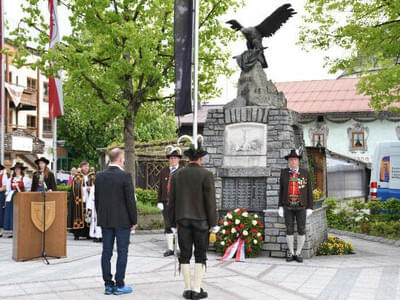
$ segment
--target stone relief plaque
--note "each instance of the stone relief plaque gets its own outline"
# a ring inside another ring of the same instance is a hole
[[[226,126],[224,134],[224,154],[223,165],[229,167],[245,167],[266,166],[267,131],[267,125],[256,123],[239,123]]]

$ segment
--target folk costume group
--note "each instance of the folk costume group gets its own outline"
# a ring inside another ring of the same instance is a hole
[[[208,297],[208,293],[202,288],[202,280],[206,265],[209,240],[209,233],[218,233],[214,179],[212,173],[202,167],[203,159],[208,153],[201,146],[199,141],[197,148],[193,144],[183,153],[190,160],[184,168],[180,163],[182,152],[180,148],[169,146],[167,156],[170,164],[161,170],[159,179],[158,206],[163,215],[167,248],[163,256],[177,255],[179,262],[179,269],[184,279],[183,299],[203,299]],[[137,227],[137,218],[136,199],[131,175],[123,169],[125,159],[123,150],[115,147],[108,152],[110,162],[108,168],[96,174],[89,172],[89,163],[81,162],[80,171],[73,178],[68,217],[68,227],[76,239],[83,237],[102,241],[101,265],[106,295],[118,295],[130,293],[134,290],[124,282],[131,234]],[[305,229],[306,219],[312,212],[313,205],[311,183],[309,172],[298,165],[302,155],[299,150],[293,149],[286,157],[289,167],[281,171],[278,215],[285,220],[288,249],[286,260],[302,262],[303,258],[301,254],[305,239]],[[32,183],[24,174],[25,167],[20,163],[11,168],[12,176],[8,179],[4,166],[0,166],[0,230],[3,235],[12,235],[12,200],[15,193],[25,191],[57,190],[54,175],[48,168],[49,161],[43,157],[36,161],[38,169],[33,175]],[[117,243],[117,253],[116,272],[114,278],[111,272],[111,261],[115,239]],[[297,222],[297,250],[294,249],[294,226]],[[190,264],[193,255],[195,261],[193,276]]]
[[[157,205],[163,214],[166,245],[164,256],[177,255],[179,262],[179,269],[184,279],[183,299],[203,299],[208,297],[208,293],[202,288],[202,280],[206,265],[209,240],[209,233],[218,233],[214,179],[212,173],[202,167],[203,157],[208,154],[199,144],[197,148],[192,144],[183,154],[190,160],[185,167],[181,164],[182,151],[179,147],[168,146],[167,156],[170,164],[160,171],[158,197]],[[137,228],[137,209],[131,175],[123,170],[124,162],[124,152],[119,148],[114,148],[109,152],[110,164],[106,170],[95,174],[88,172],[88,164],[84,161],[80,167],[81,171],[73,179],[73,183],[69,216],[69,225],[76,239],[93,237],[99,231],[103,244],[101,263],[106,295],[118,295],[130,293],[134,290],[124,282],[130,239],[130,232]],[[286,157],[289,167],[281,170],[278,214],[285,219],[288,248],[286,260],[303,262],[301,253],[305,240],[305,225],[307,216],[311,214],[313,205],[310,176],[307,170],[299,167],[301,152],[293,148]],[[117,243],[118,256],[114,278],[111,272],[111,260],[115,239]],[[294,248],[294,225],[296,221],[298,230],[296,252]],[[190,262],[194,255],[194,273],[191,269]]]
[[[34,192],[51,191],[56,191],[57,187],[55,177],[48,167],[49,161],[44,156],[35,161],[38,170],[33,173],[32,181],[29,177],[25,176],[25,170],[28,168],[22,164],[24,163],[17,162],[10,169],[12,173],[10,178],[8,178],[4,165],[0,165],[0,236],[11,238],[13,237],[13,202],[15,195],[19,192],[23,192],[30,191]]]
[[[208,247],[208,237],[210,232],[217,232],[219,228],[216,224],[216,210],[215,191],[213,175],[201,166],[203,157],[208,153],[201,148],[195,150],[192,146],[184,153],[189,159],[189,164],[184,168],[180,167],[177,171],[173,170],[181,157],[180,152],[175,148],[167,155],[171,164],[161,172],[160,178],[159,201],[164,209],[163,213],[165,224],[165,230],[167,241],[167,250],[164,255],[173,254],[173,240],[177,227],[179,249],[180,248],[179,258],[180,268],[184,281],[183,299],[200,299],[207,298],[207,292],[201,288],[202,277],[207,258],[206,254]],[[285,158],[288,162],[288,168],[281,170],[278,214],[285,220],[288,248],[286,260],[291,261],[303,262],[302,251],[305,240],[305,230],[306,218],[311,215],[313,206],[312,191],[310,175],[306,169],[300,168],[299,164],[302,154],[300,150],[292,149]],[[195,262],[193,282],[191,277],[190,262],[193,247],[194,251]],[[297,249],[294,251],[294,226],[297,222]],[[178,160],[174,162],[171,158]]]

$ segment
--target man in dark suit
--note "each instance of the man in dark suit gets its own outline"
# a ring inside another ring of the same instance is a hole
[[[160,172],[159,180],[159,184],[157,206],[162,211],[163,215],[165,230],[164,232],[166,236],[168,249],[164,254],[165,257],[169,256],[174,255],[174,235],[171,230],[171,226],[170,221],[168,215],[168,203],[170,186],[172,174],[178,170],[179,166],[179,162],[182,156],[181,153],[182,153],[180,148],[171,146],[169,146],[166,148],[172,150],[168,152],[167,157],[169,160],[169,166],[164,167]]]
[[[208,171],[201,166],[203,158],[208,153],[202,149],[200,145],[197,149],[192,144],[189,149],[184,153],[190,160],[188,166],[175,172],[172,177],[169,198],[169,215],[173,233],[178,225],[178,237],[180,248],[180,253],[179,262],[183,274],[185,285],[185,289],[183,295],[184,299],[199,299],[206,298],[207,294],[201,287],[201,283],[205,265],[207,260],[206,253],[208,246],[209,230],[217,231],[216,220],[216,205],[214,179],[212,173]],[[192,248],[194,244],[195,267],[194,276],[194,285],[191,284],[190,267],[190,261],[192,254]]]
[[[299,161],[302,156],[299,150],[293,149],[285,158],[288,162],[290,168],[286,168],[281,171],[280,180],[279,207],[278,212],[280,217],[285,217],[286,233],[286,237],[289,250],[286,259],[289,262],[295,260],[298,262],[304,262],[301,253],[305,240],[305,230],[306,218],[312,214],[313,204],[311,179],[309,172],[305,169],[299,168]],[[295,254],[294,250],[294,222],[296,218],[298,235],[297,236],[297,249]]]
[[[105,294],[109,295],[112,294],[118,295],[132,292],[132,288],[125,285],[124,281],[127,262],[130,232],[136,229],[137,225],[137,212],[133,184],[131,175],[123,170],[124,160],[124,152],[119,148],[114,148],[109,153],[110,164],[106,170],[97,174],[96,178],[95,199],[95,204],[98,217],[98,226],[101,226],[103,238],[103,249],[101,261],[103,279],[105,283]],[[112,280],[111,267],[111,259],[113,252],[114,240],[117,239],[117,247],[118,255],[116,267],[115,282]]]

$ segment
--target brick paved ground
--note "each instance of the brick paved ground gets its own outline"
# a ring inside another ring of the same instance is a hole
[[[400,278],[399,274],[400,252],[398,247],[360,239],[353,237],[343,237],[354,244],[357,254],[346,256],[315,257],[300,264],[295,262],[287,263],[282,259],[266,257],[248,259],[245,263],[219,262],[215,253],[209,252],[209,262],[203,286],[209,293],[211,300],[250,299],[254,300],[279,299],[400,299]],[[113,296],[104,296],[100,265],[101,245],[88,241],[74,241],[70,235],[68,241],[68,258],[59,260],[53,259],[48,267],[40,260],[16,263],[11,258],[12,240],[0,238],[0,299],[108,299]],[[132,235],[126,281],[134,287],[134,294],[119,297],[125,299],[146,300],[181,299],[183,285],[181,276],[174,277],[174,258],[163,258],[164,242],[162,234]]]

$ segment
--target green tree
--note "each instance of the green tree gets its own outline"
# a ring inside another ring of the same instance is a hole
[[[160,90],[170,87],[174,79],[173,26],[173,18],[174,0],[66,0],[61,2],[70,10],[71,35],[64,37],[62,43],[57,43],[55,50],[47,50],[49,26],[40,8],[44,0],[27,0],[23,6],[24,13],[19,26],[13,33],[16,43],[21,46],[15,61],[20,65],[27,64],[28,51],[22,47],[34,42],[36,50],[41,54],[41,59],[32,66],[38,66],[48,74],[57,74],[57,70],[64,70],[68,78],[73,82],[77,93],[91,101],[96,98],[109,108],[118,110],[123,123],[123,134],[126,156],[126,169],[134,175],[134,141],[135,117],[142,106],[148,102],[155,102],[173,98],[173,94],[162,94]],[[219,22],[217,18],[226,13],[228,9],[237,8],[244,1],[238,0],[202,0],[200,11],[200,69],[199,84],[200,100],[215,96],[219,91],[215,86],[218,76],[233,72],[226,66],[230,55],[226,50],[228,44],[235,36],[234,32]],[[31,34],[34,28],[39,34]]]
[[[120,106],[115,104],[114,107],[104,105],[102,101],[90,94],[86,95],[79,94],[80,90],[74,89],[75,82],[67,78],[64,82],[64,108],[65,114],[58,122],[58,138],[65,141],[65,145],[74,153],[73,166],[77,166],[81,160],[88,160],[90,164],[98,167],[98,162],[99,154],[95,149],[107,146],[113,142],[121,142],[123,138],[123,120]]]
[[[177,129],[176,122],[173,110],[168,110],[168,106],[161,103],[155,102],[157,103],[145,103],[139,110],[135,118],[135,137],[137,141],[144,142],[148,142],[152,140],[168,139],[172,139],[177,137]]]
[[[400,91],[399,87],[400,77],[400,1],[394,0],[308,0],[305,7],[307,14],[304,18],[307,25],[302,28],[299,39],[299,43],[306,48],[310,47],[316,49],[325,50],[337,46],[346,50],[346,57],[332,57],[326,58],[327,65],[331,66],[331,72],[343,71],[347,74],[357,74],[361,77],[358,87],[359,92],[371,96],[370,105],[377,110],[387,109],[395,103],[400,101]]]
[[[117,104],[113,107],[106,105],[98,98],[89,99],[90,95],[80,95],[78,90],[74,88],[75,83],[67,77],[64,81],[64,92],[65,116],[58,121],[58,139],[65,140],[65,144],[74,154],[73,166],[79,165],[79,161],[88,160],[91,165],[98,167],[99,152],[95,150],[112,144],[117,144],[121,145],[123,142],[123,122],[121,108]],[[142,142],[147,142],[152,140],[167,139],[175,138],[177,130],[176,125],[176,121],[173,112],[173,106],[169,103],[162,102],[153,102],[145,103],[139,110],[135,118],[135,140]]]

